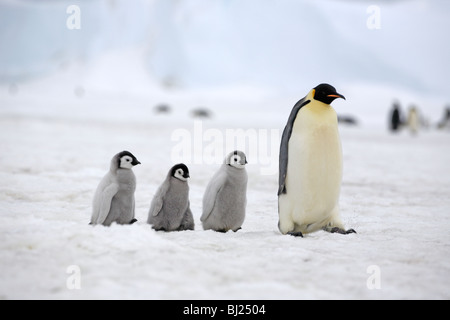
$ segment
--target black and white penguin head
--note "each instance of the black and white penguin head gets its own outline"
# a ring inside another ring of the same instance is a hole
[[[330,104],[332,102],[337,98],[341,98],[345,100],[344,96],[338,93],[334,87],[328,84],[323,83],[313,88],[314,91],[313,98],[318,101],[322,102],[326,104]]]
[[[225,160],[225,163],[230,166],[239,169],[243,169],[247,163],[246,156],[242,151],[235,150],[237,151],[234,151],[229,154],[228,155]]]
[[[171,176],[179,180],[183,181],[187,181],[187,180],[190,176],[188,167],[184,164],[180,163],[172,167],[171,172]]]
[[[134,155],[128,151],[122,151],[115,156],[117,163],[118,168],[126,169],[130,169],[134,166],[140,164],[140,163]]]

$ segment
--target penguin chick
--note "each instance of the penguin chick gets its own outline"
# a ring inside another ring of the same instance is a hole
[[[189,188],[187,180],[190,177],[188,167],[184,164],[177,164],[170,169],[165,180],[159,188],[153,198],[150,209],[147,222],[152,225],[153,229],[164,231],[171,231],[194,230],[194,221],[192,213],[190,209],[189,194]]]
[[[346,99],[343,95],[337,93],[335,88],[328,84],[320,84],[309,92],[308,95],[294,105],[283,133],[280,147],[279,166],[279,179],[278,200],[279,222],[278,226],[281,233],[298,236],[321,229],[331,232],[336,232],[344,234],[355,232],[353,229],[345,230],[340,218],[338,206],[342,176],[342,157],[341,142],[339,137],[337,116],[330,103],[337,98]]]
[[[241,151],[234,151],[227,155],[223,164],[207,186],[203,199],[203,212],[201,218],[202,225],[205,230],[211,229],[220,232],[225,232],[232,230],[235,232],[241,228],[245,218],[247,184],[248,178],[245,166],[247,162],[245,154]]]
[[[110,170],[104,177],[99,184],[96,191],[93,202],[93,210],[90,224],[102,224],[109,227],[113,222],[120,224],[131,224],[135,222],[135,203],[134,194],[136,187],[136,179],[131,167],[140,164],[140,163],[133,154],[128,151],[122,151],[114,156],[111,161]]]

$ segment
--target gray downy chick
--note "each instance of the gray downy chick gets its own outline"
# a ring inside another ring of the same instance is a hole
[[[177,164],[170,169],[165,180],[159,188],[153,198],[150,209],[147,222],[152,225],[152,228],[158,231],[171,231],[194,230],[194,221],[192,213],[190,209],[189,194],[189,188],[187,180],[190,176],[187,166],[183,164]]]
[[[135,200],[134,195],[136,187],[136,179],[132,169],[133,166],[140,164],[134,155],[127,151],[122,151],[114,156],[111,161],[110,170],[104,177],[99,184],[96,191],[93,202],[93,210],[90,224],[101,224],[109,227],[113,222],[120,224],[131,224],[135,222]]]
[[[232,151],[225,159],[224,163],[210,181],[206,189],[203,199],[203,212],[201,218],[202,225],[205,230],[211,229],[220,232],[226,232],[230,230],[237,231],[241,228],[245,218],[247,182],[248,178],[245,166],[247,162],[245,154],[241,151]]]

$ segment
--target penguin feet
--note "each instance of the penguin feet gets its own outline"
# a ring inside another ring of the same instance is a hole
[[[194,230],[194,227],[181,225],[178,229],[175,230],[177,231],[183,231]]]
[[[302,232],[289,231],[291,232],[287,232],[287,234],[295,237],[302,237],[303,239],[303,235]]]
[[[158,232],[166,232],[169,230],[167,230],[163,227],[158,227],[152,226],[152,229]]]
[[[323,230],[331,233],[348,234],[352,233],[356,233],[357,232],[353,229],[345,230],[338,227],[329,228],[325,227]]]
[[[234,230],[232,231],[235,232],[236,232],[242,229],[242,227],[240,227]]]
[[[130,225],[133,224],[139,220],[135,219],[132,219],[129,223]]]

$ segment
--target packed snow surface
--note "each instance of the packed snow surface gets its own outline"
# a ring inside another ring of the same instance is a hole
[[[437,30],[449,22],[444,12],[449,3],[441,1],[380,2],[382,29],[368,31],[366,25],[368,2],[334,1],[290,1],[275,9],[267,2],[249,1],[240,8],[237,1],[139,1],[140,7],[123,11],[124,1],[79,3],[85,19],[78,34],[55,28],[53,23],[65,25],[65,4],[5,1],[1,13],[5,16],[21,16],[30,23],[1,30],[0,109],[0,299],[450,299],[450,131],[435,129],[448,98],[448,45]],[[278,151],[281,134],[292,106],[319,82],[331,82],[347,99],[332,103],[338,114],[354,116],[359,125],[339,125],[344,155],[344,171],[340,202],[341,215],[346,227],[355,229],[357,234],[341,235],[321,231],[298,238],[281,235],[277,227]],[[224,233],[202,230],[200,220],[204,190],[226,154],[237,147],[248,154],[247,216],[241,231]],[[142,164],[133,168],[137,180],[135,225],[89,226],[95,188],[108,170],[111,157],[124,149],[132,152]],[[184,162],[190,167],[190,201],[196,225],[194,231],[165,233],[154,231],[146,222],[152,198],[173,163]],[[397,98],[406,116],[407,107],[415,103],[428,126],[413,135],[406,128],[394,135],[386,129],[391,105]],[[173,20],[146,21],[145,8],[173,15]],[[54,41],[48,46],[42,33],[26,36],[37,24]],[[313,50],[305,54],[296,36],[309,40]],[[295,10],[317,28],[302,29]],[[193,118],[194,109],[210,110],[210,118]],[[157,113],[154,107],[163,104],[170,106],[170,113]],[[299,30],[287,32],[285,19],[290,20]],[[123,30],[113,21],[129,21]],[[62,8],[60,23],[51,19]],[[219,58],[214,62],[205,51]],[[325,47],[317,39],[329,42]],[[421,42],[417,52],[413,44]]]
[[[448,174],[450,159],[449,133],[429,130],[413,136],[405,131],[394,136],[383,129],[341,126],[345,168],[341,198],[341,214],[347,228],[355,228],[357,234],[343,235],[318,232],[299,238],[281,235],[277,228],[277,174],[271,173],[267,164],[259,162],[257,153],[249,154],[249,178],[247,215],[242,230],[225,234],[202,230],[200,222],[202,196],[207,183],[220,164],[203,153],[197,158],[209,164],[196,164],[194,155],[185,159],[191,170],[190,189],[191,206],[196,223],[195,231],[166,233],[153,231],[146,221],[151,199],[172,164],[179,160],[172,153],[180,141],[172,139],[174,132],[196,131],[204,135],[211,128],[224,134],[235,125],[218,120],[230,110],[216,109],[214,119],[195,122],[183,108],[168,115],[155,115],[148,101],[114,100],[99,102],[92,98],[45,101],[46,108],[63,109],[65,114],[22,114],[19,110],[26,99],[13,97],[4,100],[11,108],[2,109],[0,143],[2,147],[0,198],[1,239],[0,246],[0,297],[5,298],[94,298],[204,299],[401,298],[449,298],[450,244],[449,240],[450,181]],[[108,169],[110,158],[122,149],[131,150],[142,163],[133,169],[137,177],[136,218],[140,221],[130,226],[90,226],[91,203],[97,184]],[[268,128],[241,127],[248,133],[266,130],[280,133],[288,111],[288,107]],[[107,113],[137,113],[135,117],[107,120],[85,114],[98,108]],[[72,273],[71,265],[79,267],[81,289],[69,290]],[[380,289],[369,289],[371,280],[373,266],[379,269]],[[192,135],[191,139],[205,150],[212,143]],[[252,118],[253,112],[245,113],[243,107],[234,109],[241,117]],[[277,155],[278,144],[266,153]],[[132,107],[141,104],[141,113]],[[220,147],[215,151],[221,156]]]

